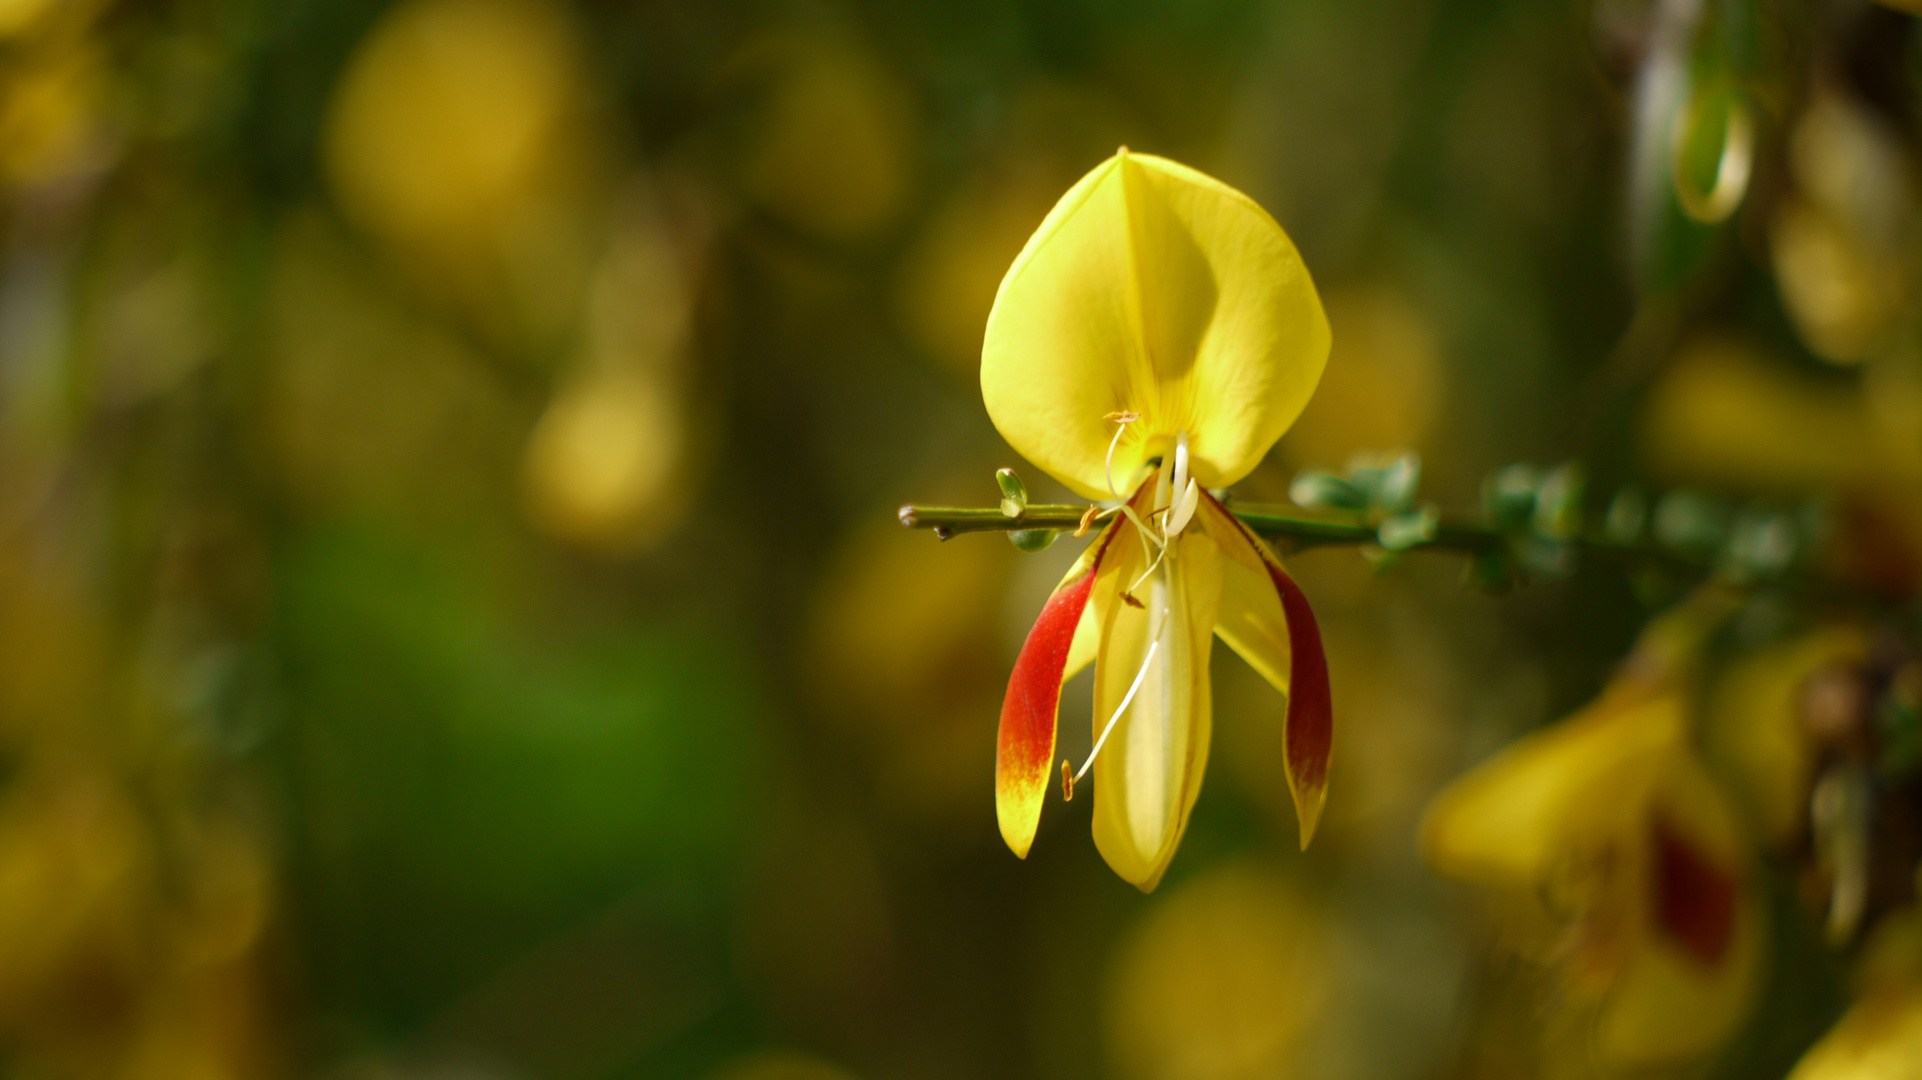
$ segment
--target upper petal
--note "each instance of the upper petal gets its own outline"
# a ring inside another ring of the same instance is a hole
[[[1328,326],[1312,282],[1293,244],[1272,218],[1248,197],[1199,172],[1161,158],[1122,151],[1083,178],[1053,209],[1004,278],[986,329],[981,371],[984,400],[993,422],[1016,451],[1087,498],[1111,497],[1105,464],[1115,426],[1104,417],[1119,411],[1138,413],[1114,458],[1115,484],[1128,490],[1148,458],[1164,453],[1177,431],[1189,432],[1192,472],[1205,487],[1226,486],[1246,475],[1299,414],[1319,380],[1329,346]]]

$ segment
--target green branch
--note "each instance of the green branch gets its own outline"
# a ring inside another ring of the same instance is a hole
[[[1335,516],[1306,515],[1278,505],[1248,503],[1230,505],[1228,509],[1251,529],[1288,554],[1319,547],[1381,547],[1381,529],[1361,515]],[[903,506],[898,517],[907,528],[930,530],[942,540],[970,532],[1075,531],[1091,507],[1071,504],[1028,504],[1014,517],[992,507],[975,508]],[[1643,543],[1624,543],[1599,536],[1590,535],[1548,541],[1573,550],[1581,557],[1627,566],[1659,567],[1686,574],[1706,574],[1714,570],[1710,560]],[[1473,557],[1508,558],[1521,538],[1486,526],[1438,522],[1428,536],[1409,538],[1396,547],[1396,553],[1424,551],[1453,553]]]
[[[969,532],[1045,530],[1076,530],[1090,507],[1070,504],[1029,504],[1013,518],[996,508],[968,508],[903,506],[899,512],[900,523],[909,528],[932,530],[941,540]],[[1324,546],[1362,546],[1379,544],[1379,527],[1358,519],[1302,515],[1279,506],[1260,504],[1234,504],[1228,508],[1255,532],[1291,551]],[[1492,529],[1442,524],[1429,539],[1415,541],[1401,550],[1430,549],[1471,554],[1505,548],[1505,537]]]

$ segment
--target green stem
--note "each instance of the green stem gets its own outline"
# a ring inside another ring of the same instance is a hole
[[[1075,530],[1089,507],[1069,504],[1031,504],[1017,517],[1009,518],[996,508],[964,508],[903,506],[898,514],[905,527],[932,530],[943,539],[970,532],[1048,529]],[[1280,540],[1289,551],[1324,546],[1359,546],[1377,543],[1377,528],[1365,521],[1303,515],[1275,505],[1235,503],[1228,508],[1255,532],[1272,540]],[[1470,526],[1442,525],[1432,539],[1418,542],[1409,549],[1449,550],[1471,554],[1502,546],[1504,537],[1492,530]]]
[[[1363,520],[1304,515],[1276,505],[1236,503],[1228,508],[1254,531],[1290,552],[1328,546],[1364,546],[1378,543],[1377,527]],[[1088,507],[1069,504],[1031,504],[1017,517],[1007,517],[997,508],[969,508],[902,506],[898,516],[905,527],[932,530],[942,539],[970,532],[1052,529],[1072,530],[1078,527]],[[1641,544],[1623,544],[1593,535],[1566,541],[1581,552],[1608,561],[1636,564],[1662,563],[1679,570],[1705,572],[1711,568],[1708,562]],[[1471,555],[1505,550],[1510,539],[1500,532],[1483,526],[1443,523],[1431,538],[1413,543],[1404,551],[1427,550]]]
[[[1234,503],[1227,508],[1254,531],[1288,554],[1318,547],[1375,545],[1379,542],[1377,527],[1356,516],[1340,517],[1308,516],[1274,504]],[[898,518],[905,527],[932,530],[943,541],[961,533],[1028,530],[1075,531],[1091,507],[1071,504],[1030,504],[1017,517],[1007,517],[997,508],[901,507]],[[1709,559],[1641,543],[1625,543],[1590,534],[1564,541],[1582,557],[1629,568],[1658,566],[1683,575],[1709,575],[1715,568]],[[1402,550],[1449,552],[1471,556],[1509,552],[1512,536],[1484,526],[1442,522],[1431,538],[1415,542]],[[1769,579],[1769,584],[1821,598],[1857,605],[1886,606],[1886,601],[1862,593],[1850,586],[1793,572]]]

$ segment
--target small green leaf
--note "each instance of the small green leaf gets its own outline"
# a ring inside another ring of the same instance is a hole
[[[1030,530],[1011,530],[1007,534],[1012,544],[1020,550],[1033,553],[1043,551],[1052,545],[1058,537],[1058,530],[1050,529],[1032,529]]]
[[[1582,523],[1582,506],[1586,481],[1580,463],[1570,462],[1557,467],[1543,478],[1537,488],[1532,514],[1532,525],[1537,533],[1559,540],[1572,540],[1580,534]]]
[[[1625,545],[1632,544],[1640,540],[1648,517],[1647,499],[1639,489],[1631,487],[1620,490],[1611,501],[1604,520],[1603,528],[1606,538],[1613,543]]]
[[[1000,509],[1004,516],[1017,519],[1025,510],[1029,500],[1028,493],[1024,483],[1011,468],[1002,468],[996,472],[996,480],[1002,494]]]
[[[1527,464],[1511,464],[1488,477],[1483,484],[1483,511],[1488,525],[1502,531],[1518,531],[1528,527],[1534,515],[1538,487],[1542,478],[1539,470]]]
[[[1355,511],[1366,509],[1369,500],[1366,493],[1348,481],[1321,470],[1304,470],[1297,474],[1290,488],[1290,499],[1305,509],[1335,509]]]
[[[1419,455],[1410,450],[1391,454],[1360,454],[1351,459],[1347,469],[1347,480],[1363,494],[1368,508],[1384,514],[1399,514],[1413,509],[1421,477],[1421,461]]]
[[[1377,537],[1380,544],[1386,551],[1399,552],[1435,539],[1439,523],[1439,511],[1432,504],[1419,511],[1400,514],[1385,519],[1378,528]]]
[[[1709,496],[1684,490],[1671,492],[1663,497],[1657,505],[1654,520],[1654,534],[1662,544],[1674,550],[1706,555],[1720,547],[1728,534],[1730,511],[1724,502]]]

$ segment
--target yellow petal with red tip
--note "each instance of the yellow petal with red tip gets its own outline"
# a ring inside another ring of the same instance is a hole
[[[1317,624],[1306,599],[1270,548],[1211,496],[1204,495],[1198,517],[1204,528],[1218,543],[1223,554],[1222,594],[1215,633],[1286,697],[1284,726],[1285,770],[1297,812],[1301,845],[1305,849],[1314,835],[1324,802],[1332,753],[1333,714],[1326,660]]]
[[[1329,331],[1315,288],[1293,244],[1273,219],[1247,196],[1197,171],[1161,158],[1123,150],[1080,180],[1052,210],[1003,279],[984,337],[981,377],[985,405],[996,427],[1018,453],[1086,498],[1110,498],[1107,458],[1117,412],[1135,413],[1113,458],[1113,481],[1125,493],[1137,483],[1148,459],[1168,453],[1178,432],[1188,432],[1191,472],[1203,487],[1224,487],[1246,475],[1295,419],[1316,387],[1328,353]]]
[[[1048,599],[1027,638],[1013,670],[1003,706],[997,740],[996,805],[998,824],[1005,842],[1016,855],[1024,859],[1032,844],[1052,772],[1059,696],[1090,602],[1104,554],[1119,532],[1112,524],[1086,549]]]
[[[1747,861],[1738,822],[1725,797],[1693,755],[1678,749],[1652,768],[1652,790],[1635,837],[1644,846],[1630,875],[1634,891],[1625,961],[1598,1016],[1594,1049],[1606,1064],[1620,1071],[1643,1070],[1688,1059],[1710,1050],[1727,1038],[1746,1014],[1757,989],[1761,951],[1761,912],[1747,884]]]
[[[1684,729],[1681,701],[1675,694],[1621,686],[1567,720],[1522,739],[1450,785],[1432,802],[1423,825],[1423,848],[1428,861],[1443,875],[1494,887],[1531,890],[1545,875],[1575,829],[1608,827],[1605,816],[1627,814],[1640,804],[1653,777],[1646,765],[1680,746]]]
[[[1212,538],[1195,530],[1180,535],[1159,568],[1142,580],[1154,555],[1131,523],[1116,542],[1114,575],[1103,586],[1117,591],[1107,607],[1096,672],[1095,735],[1098,740],[1110,719],[1120,713],[1093,767],[1096,784],[1093,832],[1097,847],[1114,872],[1146,892],[1154,890],[1179,844],[1203,778],[1211,734],[1209,659],[1220,586],[1219,552]]]

